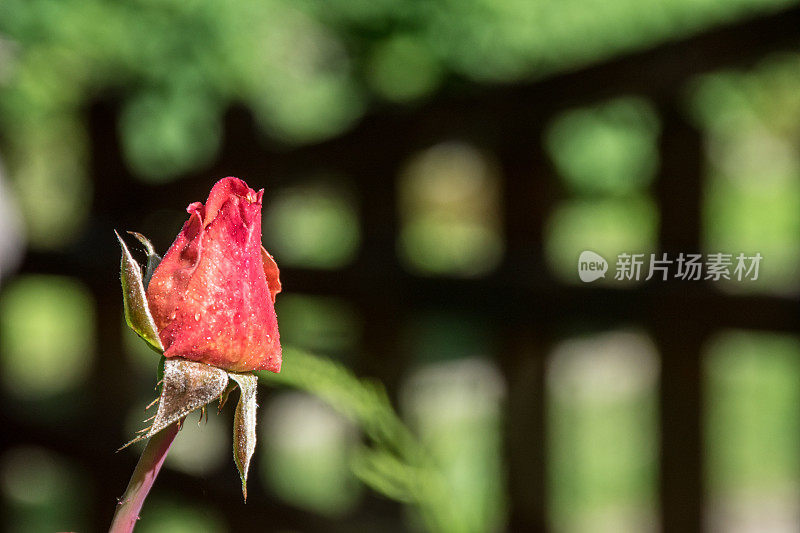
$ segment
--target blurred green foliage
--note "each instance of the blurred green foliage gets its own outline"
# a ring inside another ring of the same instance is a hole
[[[196,476],[202,476],[223,466],[228,466],[231,461],[231,444],[230,429],[232,425],[227,419],[220,416],[214,416],[213,407],[209,407],[210,415],[207,420],[199,421],[197,413],[188,419],[172,446],[164,466],[166,467]],[[141,406],[137,405],[139,425],[131,425],[131,433],[142,427],[141,420],[148,416],[152,416],[152,411],[143,416]],[[140,450],[132,451],[136,455],[142,455]]]
[[[398,239],[398,254],[411,270],[425,274],[443,274],[469,277],[487,273],[499,263],[503,250],[501,231],[500,180],[492,161],[485,155],[468,144],[446,141],[414,156],[408,164],[398,183],[398,196],[401,227]]]
[[[548,419],[548,476],[551,488],[550,510],[553,529],[561,532],[648,531],[656,524],[658,425],[657,396],[658,358],[651,340],[639,332],[610,331],[584,337],[568,339],[557,345],[549,358],[547,376]]]
[[[0,306],[0,362],[3,387],[19,399],[48,399],[81,386],[90,371],[93,352],[94,332],[94,308],[87,289],[72,279],[63,277],[30,275],[18,278],[3,290]]]
[[[800,87],[800,55],[782,55],[769,58],[748,72],[723,72],[703,77],[695,83],[689,103],[694,116],[706,134],[708,149],[708,178],[705,183],[704,246],[708,252],[744,252],[750,255],[760,251],[764,259],[757,282],[744,284],[734,282],[719,285],[724,289],[735,292],[747,291],[787,293],[796,291],[800,286],[797,273],[800,268],[800,158],[797,147],[800,142],[800,105],[796,95]]]
[[[659,131],[659,122],[655,111],[645,100],[630,98],[619,98],[593,107],[571,110],[558,117],[547,131],[547,145],[562,178],[572,193],[587,196],[601,195],[620,196],[639,191],[652,181],[658,164],[657,138]]]
[[[452,513],[445,515],[449,518],[443,525],[442,531],[465,532],[499,531],[504,527],[506,516],[505,476],[503,471],[502,410],[505,391],[505,383],[498,369],[483,357],[469,357],[430,364],[420,365],[404,385],[402,406],[405,418],[440,470]]]
[[[800,479],[800,460],[796,451],[800,448],[800,420],[797,415],[797,408],[800,402],[800,341],[794,336],[745,331],[728,331],[718,335],[708,347],[705,364],[708,388],[706,405],[708,476],[712,497],[724,498],[743,494],[768,499],[787,491],[796,493]]]
[[[465,79],[480,83],[534,78],[761,11],[777,9],[792,0],[669,0],[654,5],[628,0],[600,3],[590,0],[425,1],[240,0],[236,2],[163,0],[5,0],[0,6],[0,133],[11,173],[35,247],[65,245],[83,220],[80,207],[89,194],[82,110],[91,98],[111,94],[123,101],[121,128],[123,150],[133,171],[143,179],[162,181],[210,162],[219,146],[221,112],[233,103],[242,103],[254,112],[265,133],[287,144],[310,142],[338,134],[355,122],[374,101],[408,102],[431,96],[450,80]]]
[[[4,498],[3,507],[3,530],[13,533],[34,533],[44,531],[77,531],[86,530],[87,524],[85,509],[87,505],[89,482],[76,465],[52,451],[37,447],[22,447],[12,449],[0,458],[0,489]]]
[[[136,526],[137,533],[194,533],[200,531],[210,533],[223,533],[230,530],[225,523],[209,505],[199,505],[180,500],[171,494],[167,495],[163,494],[156,489],[149,497],[147,501],[147,512],[142,515]]]
[[[282,294],[276,302],[276,310],[281,318],[281,339],[284,343],[322,355],[332,356],[343,361],[351,360],[360,343],[362,331],[361,320],[352,305],[345,301],[337,298],[296,294]]]
[[[590,250],[600,254],[609,262],[609,271],[597,283],[620,285],[614,278],[615,258],[621,253],[650,253],[655,251],[660,213],[648,194],[648,187],[654,176],[658,163],[657,139],[659,131],[658,118],[649,103],[637,98],[619,98],[592,106],[567,111],[554,119],[546,133],[546,146],[564,186],[565,196],[553,210],[546,225],[545,242],[547,258],[552,269],[561,280],[572,283],[579,282],[575,270],[581,251]]]
[[[294,392],[283,392],[276,396],[267,407],[261,423],[260,464],[264,479],[278,497],[294,505],[330,516],[340,516],[351,510],[358,503],[362,486],[351,471],[350,464],[359,448],[359,433],[354,425],[318,399],[304,393]]]
[[[448,527],[453,531],[494,531],[503,529],[507,497],[502,452],[502,428],[506,389],[505,379],[490,357],[494,352],[492,329],[482,318],[461,313],[432,311],[419,313],[409,319],[402,331],[402,349],[409,353],[416,365],[403,384],[400,404],[403,417],[431,455],[442,472],[455,511],[453,521]]]
[[[576,270],[580,253],[586,249],[601,254],[609,263],[609,271],[596,283],[620,285],[627,282],[614,280],[614,272],[617,255],[621,253],[650,253],[655,251],[658,227],[658,211],[653,201],[645,195],[634,195],[630,198],[588,199],[565,200],[553,211],[548,222],[546,248],[548,259],[559,279],[571,283],[579,283]],[[643,280],[647,273],[643,268],[643,275],[638,279]]]
[[[357,377],[337,363],[294,349],[286,348],[284,366],[280,374],[260,373],[261,383],[291,387],[317,396],[361,430],[367,438],[367,444],[355,448],[351,443],[350,460],[353,471],[365,484],[387,497],[411,504],[428,531],[465,533],[492,530],[502,525],[502,496],[499,479],[499,396],[502,386],[499,377],[491,378],[496,371],[469,363],[464,371],[440,370],[434,373],[432,383],[424,377],[414,385],[411,408],[419,438],[397,416],[380,384]],[[279,468],[269,467],[275,484],[292,500],[304,499],[307,505],[331,511],[342,505],[342,494],[332,501],[330,475],[342,482],[347,479],[335,467],[336,462],[321,457],[307,464],[297,463],[297,458]],[[312,475],[322,485],[309,489],[304,482],[280,480],[291,472]],[[315,429],[307,426],[301,441],[294,441],[295,447],[313,448]],[[334,453],[339,461],[346,456],[340,447],[347,442],[333,438],[335,445],[324,453]],[[278,428],[266,428],[268,442],[277,443],[269,434],[285,424],[272,416]],[[456,412],[441,407],[461,405]],[[285,444],[282,456],[290,459]],[[337,424],[325,423],[334,429],[335,436]],[[466,379],[449,379],[460,374]],[[292,410],[303,402],[293,402]]]
[[[269,384],[288,386],[317,396],[354,423],[363,431],[369,442],[353,460],[354,473],[367,485],[389,497],[414,504],[420,512],[431,531],[458,531],[451,526],[458,523],[452,501],[446,491],[442,475],[427,452],[398,417],[380,384],[358,378],[342,366],[330,360],[319,358],[295,349],[284,349],[285,362],[279,374],[259,372],[260,382]]]
[[[354,196],[346,187],[331,179],[319,179],[297,184],[274,192],[265,208],[263,226],[264,242],[273,255],[280,258],[281,265],[314,268],[332,269],[344,266],[355,258],[360,242],[360,226]]]

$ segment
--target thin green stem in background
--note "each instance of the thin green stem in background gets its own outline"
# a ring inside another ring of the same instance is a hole
[[[357,377],[345,367],[329,359],[318,357],[298,349],[284,347],[281,373],[257,372],[262,384],[295,388],[316,396],[356,424],[369,439],[370,445],[364,446],[355,456],[351,465],[354,474],[374,490],[389,498],[415,506],[428,530],[434,533],[462,533],[453,525],[458,523],[455,517],[456,509],[442,471],[423,445],[398,416],[380,382]]]

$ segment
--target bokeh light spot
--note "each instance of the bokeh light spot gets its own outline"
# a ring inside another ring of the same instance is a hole
[[[442,470],[447,489],[452,496],[445,529],[452,531],[499,531],[505,522],[505,500],[501,430],[501,411],[506,392],[506,387],[502,376],[494,364],[484,357],[467,357],[422,365],[412,373],[402,387],[401,400],[403,411],[424,445]]]
[[[755,292],[785,294],[798,293],[800,282],[797,273],[800,268],[800,157],[796,148],[800,142],[800,107],[795,100],[800,87],[800,54],[784,54],[769,57],[747,72],[721,72],[701,77],[693,84],[689,102],[695,118],[702,126],[706,137],[708,174],[704,183],[703,246],[707,253],[745,253],[748,257],[760,252],[763,259],[757,280],[720,282],[714,284],[715,288],[734,293]]]
[[[87,290],[76,281],[65,277],[28,275],[18,277],[6,287],[0,296],[0,314],[2,383],[6,390],[15,396],[24,399],[47,398],[69,390],[81,384],[89,372],[93,357],[95,328],[93,303]]]
[[[324,182],[315,182],[289,188],[276,192],[265,207],[264,220],[264,237],[265,245],[275,257],[280,265],[314,268],[332,269],[344,266],[354,258],[360,243],[360,233],[358,215],[353,198],[346,190],[333,184]]]
[[[796,336],[735,330],[719,333],[709,343],[705,356],[705,380],[707,388],[705,406],[707,470],[709,504],[707,520],[715,531],[796,531],[800,528],[800,458],[797,452],[800,447],[800,421],[797,415],[800,398],[800,342]]]
[[[447,142],[435,146],[415,156],[400,177],[399,190],[401,229],[398,245],[400,257],[411,270],[422,273],[469,277],[484,274],[496,267],[502,257],[504,246],[501,230],[500,183],[493,164],[480,152],[471,146],[460,142]]]
[[[657,531],[656,499],[658,467],[657,382],[660,365],[652,341],[639,332],[614,331],[578,338],[568,339],[557,345],[548,359],[547,373],[549,482],[550,488],[551,524],[555,531],[585,532],[606,531]]]
[[[87,528],[88,487],[86,481],[75,467],[52,452],[39,447],[22,447],[9,449],[0,458],[0,486],[3,495],[4,523],[6,530],[16,533],[31,533],[45,531],[81,531]]]
[[[368,79],[376,91],[389,100],[400,102],[405,102],[418,99],[429,94],[436,88],[441,75],[440,68],[430,50],[422,40],[409,36],[398,36],[378,44],[372,53],[369,62]]]
[[[646,101],[632,98],[621,98],[593,107],[568,111],[557,118],[548,130],[546,142],[560,175],[573,193],[590,194],[622,195],[641,190],[650,183],[654,176],[658,161],[657,145],[658,121],[654,111]]]
[[[230,433],[230,418],[217,413],[217,405],[213,403],[206,406],[208,413],[208,420],[204,416],[202,422],[198,423],[200,415],[198,410],[188,416],[171,448],[164,466],[196,476],[212,472],[227,462],[230,457],[231,438]],[[230,400],[233,407],[238,402],[238,389],[232,393]]]
[[[658,226],[657,206],[645,195],[637,195],[629,198],[581,199],[564,201],[552,211],[545,229],[545,250],[548,263],[552,271],[562,280],[569,283],[581,283],[577,273],[579,255],[586,250],[591,250],[605,258],[609,266],[605,278],[597,279],[596,284],[617,285],[637,282],[613,279],[619,253],[646,254],[645,259],[649,260],[649,253],[655,252]],[[639,280],[644,280],[647,274],[646,261]]]
[[[357,503],[360,492],[360,486],[350,471],[348,464],[350,454],[357,444],[357,434],[351,425],[319,400],[304,393],[291,392],[281,394],[272,400],[265,410],[261,427],[260,459],[259,464],[266,482],[280,498],[295,505],[318,512],[335,516],[345,513]]]

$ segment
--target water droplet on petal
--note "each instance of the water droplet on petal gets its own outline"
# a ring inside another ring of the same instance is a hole
[[[200,313],[195,313],[194,317],[195,321],[199,321],[200,317]]]

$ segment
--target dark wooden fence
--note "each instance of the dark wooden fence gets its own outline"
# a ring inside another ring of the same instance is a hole
[[[228,175],[294,177],[321,170],[349,176],[357,185],[362,241],[357,259],[342,270],[324,271],[284,268],[281,275],[288,291],[339,296],[356,305],[365,319],[365,355],[355,363],[357,372],[381,378],[393,393],[409,361],[398,345],[398,328],[404,318],[429,309],[468,311],[488,321],[502,343],[497,359],[509,386],[505,428],[505,446],[510,500],[509,529],[515,531],[546,531],[544,359],[565,320],[605,320],[610,324],[640,322],[654,339],[661,357],[660,392],[660,509],[663,531],[687,533],[701,531],[704,506],[701,345],[718,328],[742,328],[797,332],[800,325],[799,302],[765,296],[730,296],[700,283],[651,282],[626,290],[561,285],[544,266],[543,222],[559,196],[558,182],[542,142],[544,125],[560,111],[622,95],[640,95],[655,104],[661,124],[660,167],[653,193],[660,214],[659,252],[699,252],[701,196],[705,159],[702,134],[685,119],[680,107],[686,82],[699,74],[729,67],[746,67],[774,51],[797,50],[800,43],[800,8],[780,13],[739,23],[533,83],[475,89],[471,94],[445,94],[416,109],[385,108],[373,112],[347,133],[328,142],[287,151],[264,145],[248,112],[232,108],[225,118],[223,147],[214,165],[165,185],[149,185],[133,178],[124,165],[117,135],[118,106],[112,98],[98,101],[86,110],[89,125],[94,196],[89,228],[77,247],[57,253],[28,253],[22,271],[69,274],[90,286],[98,307],[97,357],[91,394],[95,413],[75,427],[43,426],[14,417],[5,421],[1,448],[34,442],[66,453],[91,475],[94,483],[90,511],[98,531],[110,521],[115,493],[121,493],[133,466],[132,457],[110,454],[126,437],[119,411],[128,407],[132,387],[115,354],[121,353],[120,293],[115,273],[118,255],[111,228],[137,228],[146,213],[205,197],[210,178]],[[404,272],[397,260],[398,217],[395,180],[407,157],[440,141],[460,138],[494,155],[502,171],[505,253],[503,264],[491,274],[477,279],[424,278]],[[287,528],[309,531],[353,531],[377,517],[399,518],[398,507],[377,497],[369,498],[354,518],[336,522],[265,500],[242,511],[234,482],[204,483],[202,489],[188,476],[168,470],[158,483],[201,501],[214,501],[235,531]]]

